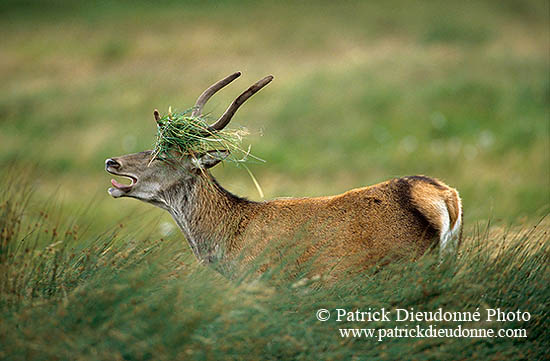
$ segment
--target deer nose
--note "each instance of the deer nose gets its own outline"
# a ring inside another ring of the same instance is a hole
[[[108,168],[110,167],[115,169],[119,169],[121,166],[122,165],[118,162],[110,158],[105,161],[105,167]]]

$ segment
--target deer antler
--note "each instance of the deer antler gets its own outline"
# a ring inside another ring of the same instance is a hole
[[[206,129],[203,136],[207,136],[223,129],[228,124],[235,113],[242,104],[253,95],[273,80],[273,76],[269,75],[260,80],[254,84],[233,101],[220,118]],[[218,91],[227,85],[241,75],[241,72],[236,72],[213,84],[202,93],[197,100],[193,110],[191,116],[195,117],[201,115],[203,107],[210,98]],[[155,109],[153,115],[158,125],[161,118],[157,109]]]
[[[212,133],[218,131],[222,130],[230,121],[233,116],[240,106],[249,98],[273,80],[273,76],[269,75],[260,80],[254,84],[250,87],[232,102],[232,103],[218,120],[208,128],[208,132]]]
[[[203,107],[206,103],[216,92],[224,87],[241,75],[241,72],[237,72],[230,75],[212,85],[208,88],[201,94],[197,100],[193,111],[191,115],[194,117],[201,115]]]
[[[154,109],[153,116],[154,114],[154,118],[158,125],[159,124],[161,123],[159,123],[161,118],[160,115],[159,111],[156,109]]]

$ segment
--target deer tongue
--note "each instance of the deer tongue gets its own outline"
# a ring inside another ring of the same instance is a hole
[[[132,186],[133,185],[128,185],[122,184],[118,182],[114,179],[111,179],[111,184],[116,188],[122,190],[129,190]]]

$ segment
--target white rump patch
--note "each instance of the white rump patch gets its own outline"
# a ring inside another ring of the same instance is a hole
[[[441,260],[446,256],[456,251],[458,244],[458,238],[461,225],[461,217],[462,211],[460,201],[458,207],[458,216],[456,221],[452,229],[450,227],[450,215],[447,207],[445,201],[441,198],[435,205],[440,212],[441,216],[440,241],[440,248],[439,252]]]
[[[450,218],[448,210],[444,200],[440,199],[433,203],[434,207],[437,208],[438,212],[440,215],[440,229],[439,227],[440,235],[440,256],[449,244],[451,236],[450,223]]]

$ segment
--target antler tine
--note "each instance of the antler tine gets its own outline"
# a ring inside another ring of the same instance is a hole
[[[230,121],[233,116],[240,106],[249,98],[273,80],[273,76],[269,75],[260,80],[254,84],[250,87],[232,102],[232,103],[218,120],[208,128],[208,132],[212,133],[218,131],[222,130]]]
[[[153,113],[154,117],[154,118],[157,123],[158,125],[160,120],[161,119],[159,111],[156,109],[155,108]]]
[[[202,112],[203,107],[210,98],[219,90],[227,85],[241,75],[241,72],[237,72],[228,76],[212,85],[208,88],[201,94],[197,100],[191,115],[194,117],[200,115]]]

